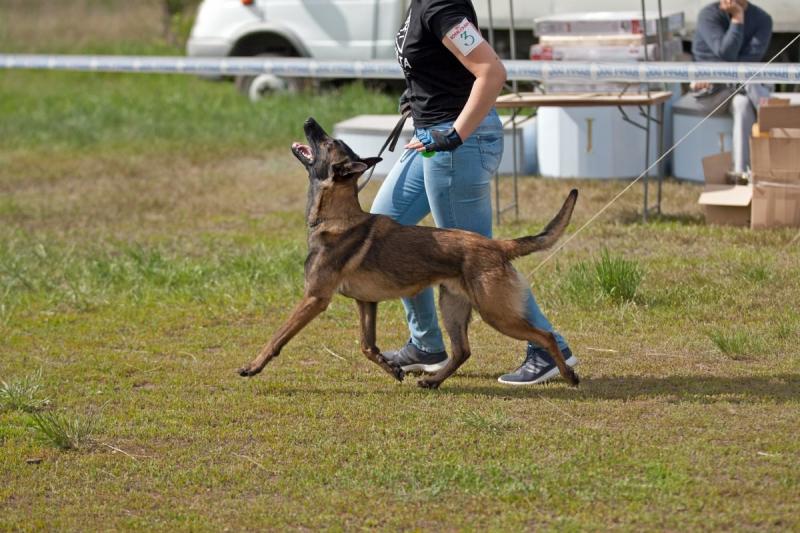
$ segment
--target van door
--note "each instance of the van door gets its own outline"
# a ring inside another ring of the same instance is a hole
[[[393,58],[393,36],[400,24],[401,10],[401,0],[260,0],[259,5],[262,9],[266,20],[283,26],[290,30],[304,43],[312,57],[323,59],[360,60]]]

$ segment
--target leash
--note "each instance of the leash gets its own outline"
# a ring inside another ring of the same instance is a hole
[[[391,152],[393,152],[399,139],[401,133],[406,121],[410,115],[410,109],[401,114],[400,118],[381,147],[376,157],[380,157],[387,149]],[[366,178],[358,187],[359,194],[364,189],[371,179],[377,164],[370,169],[370,171]]]
[[[556,255],[580,233],[591,224],[613,204],[645,176],[650,170],[654,168],[664,159],[668,156],[704,123],[719,110],[727,104],[739,91],[739,90],[757,77],[784,52],[800,39],[800,33],[785,46],[757,71],[744,81],[739,84],[733,92],[676,142],[653,163],[649,166],[635,179],[616,195],[572,234],[567,238],[537,265],[528,275],[529,278],[536,273]]]

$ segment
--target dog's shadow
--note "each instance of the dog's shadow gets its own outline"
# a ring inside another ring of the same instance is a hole
[[[500,397],[540,396],[552,399],[571,399],[579,401],[602,400],[626,400],[659,397],[678,402],[713,403],[718,401],[733,402],[750,402],[764,400],[783,402],[797,400],[800,395],[800,374],[778,374],[773,376],[750,376],[732,377],[681,375],[659,377],[630,375],[622,376],[585,377],[578,388],[573,388],[558,384],[541,387],[525,387],[510,390],[504,386],[475,385],[462,383],[442,384],[442,391],[454,394],[477,394]],[[495,376],[479,373],[465,373],[464,377],[487,379]]]
[[[561,382],[539,386],[510,387],[494,383],[476,384],[476,380],[495,380],[497,376],[482,373],[466,372],[447,380],[437,391],[417,389],[414,377],[406,377],[406,383],[399,385],[388,383],[385,389],[350,388],[339,385],[329,387],[298,387],[286,385],[266,393],[271,395],[278,394],[339,394],[351,396],[382,394],[397,395],[397,386],[417,390],[422,394],[483,396],[497,398],[540,398],[579,401],[612,400],[631,400],[645,398],[663,398],[670,402],[713,403],[722,401],[729,403],[754,403],[765,400],[776,402],[796,401],[800,395],[800,374],[779,374],[771,376],[751,376],[731,377],[680,375],[660,377],[640,376],[619,376],[585,377],[578,388],[572,388]]]

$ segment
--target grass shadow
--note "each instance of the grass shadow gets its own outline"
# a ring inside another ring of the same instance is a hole
[[[669,214],[662,213],[660,214],[651,214],[648,218],[648,223],[688,226],[694,226],[705,225],[705,219],[703,215],[699,214],[685,214],[687,213]],[[631,225],[642,224],[642,213],[638,210],[626,210],[620,214],[618,219],[621,224]]]

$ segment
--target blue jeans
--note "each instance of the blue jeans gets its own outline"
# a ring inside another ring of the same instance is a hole
[[[407,150],[391,170],[380,188],[371,209],[372,213],[386,215],[403,225],[416,225],[430,212],[437,227],[465,229],[492,238],[491,178],[500,164],[503,150],[502,125],[496,111],[492,110],[475,131],[460,147],[450,152],[437,152],[434,157],[426,158],[415,151]],[[438,322],[433,291],[429,286],[414,297],[403,299],[412,342],[416,347],[429,352],[438,352],[446,349]],[[553,332],[553,327],[541,312],[532,293],[528,292],[527,319],[534,327]],[[562,336],[554,332],[562,351],[567,345]],[[447,129],[453,126],[451,121],[431,127]]]

